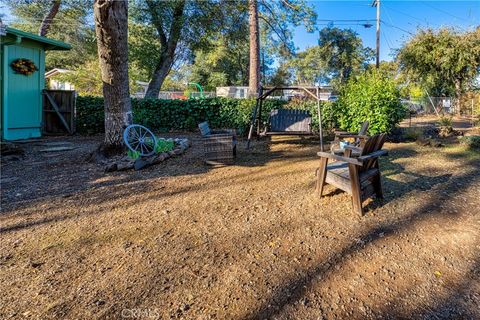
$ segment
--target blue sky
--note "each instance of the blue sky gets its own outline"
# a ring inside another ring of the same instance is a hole
[[[474,1],[395,1],[381,0],[381,20],[385,22],[381,26],[381,35],[380,56],[381,60],[392,60],[392,50],[400,47],[402,43],[411,36],[408,32],[415,33],[417,27],[429,27],[436,28],[444,26],[456,26],[460,31],[471,30],[480,24],[480,0]],[[319,20],[347,20],[376,19],[376,9],[371,6],[372,0],[342,1],[336,1],[311,1],[318,15],[319,23],[319,28],[325,27],[327,22]],[[375,22],[371,20],[373,27],[366,29],[357,22],[343,22],[337,21],[332,24],[342,28],[351,28],[359,34],[365,45],[375,49]],[[307,33],[304,27],[295,28],[294,42],[299,50],[318,44],[318,32],[312,33]],[[346,23],[352,23],[352,25],[342,25]]]
[[[392,53],[394,49],[399,48],[404,41],[419,27],[428,27],[437,28],[443,26],[454,26],[461,30],[471,30],[476,26],[480,25],[480,0],[462,1],[403,1],[381,0],[381,18],[383,22],[381,26],[381,60],[392,60]],[[351,28],[359,34],[363,41],[365,46],[375,48],[375,21],[370,21],[372,27],[367,29],[362,26],[362,22],[342,22],[337,20],[376,20],[376,9],[371,6],[372,0],[344,1],[340,0],[322,1],[308,1],[315,9],[318,15],[318,28],[326,27],[328,22],[323,20],[334,20],[333,25],[342,28]],[[316,45],[318,41],[318,32],[308,33],[302,25],[294,30],[294,40],[296,47],[300,50]],[[0,0],[0,12],[6,15],[6,21],[12,18],[4,4]],[[352,25],[344,25],[348,23]]]

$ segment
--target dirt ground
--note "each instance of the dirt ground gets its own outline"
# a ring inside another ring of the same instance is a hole
[[[401,122],[400,127],[420,127],[435,126],[438,121],[438,117],[434,114],[427,115],[415,115],[410,118],[408,117]],[[471,116],[461,116],[455,115],[451,117],[452,119],[452,125],[453,129],[461,131],[468,132],[476,129],[474,122]]]
[[[203,165],[200,145],[195,135],[190,135],[194,146],[183,155],[141,171],[104,174],[102,168],[85,161],[85,155],[95,147],[102,137],[49,138],[47,142],[70,141],[77,149],[55,153],[43,153],[38,143],[25,144],[25,159],[3,163],[1,175],[0,256],[0,319],[7,319],[301,319],[480,319],[480,155],[459,146],[436,148],[419,146],[414,143],[386,144],[390,156],[381,159],[385,199],[368,202],[366,215],[360,216],[352,212],[350,196],[329,187],[321,200],[314,192],[317,143],[313,140],[285,137],[255,143],[252,151],[246,151],[242,141],[236,166],[213,168]]]

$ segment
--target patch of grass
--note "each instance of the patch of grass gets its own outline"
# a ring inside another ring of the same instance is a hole
[[[157,141],[157,143],[154,149],[155,153],[167,152],[173,150],[174,146],[174,141],[171,139],[167,139],[159,138]]]
[[[479,151],[471,148],[467,145],[463,144],[456,144],[452,145],[448,145],[443,149],[442,150],[444,155],[447,157],[455,159],[461,159],[469,161],[476,160],[480,160],[480,155]]]
[[[423,130],[420,128],[405,128],[405,131],[404,136],[407,141],[415,141],[423,137]]]
[[[137,151],[128,150],[127,153],[128,157],[129,157],[134,160],[138,159],[140,157],[140,153],[141,152]]]
[[[459,137],[459,140],[461,144],[466,146],[471,149],[474,150],[480,151],[480,136],[462,136],[464,137]]]

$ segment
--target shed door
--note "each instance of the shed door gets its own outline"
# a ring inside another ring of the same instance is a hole
[[[18,45],[7,46],[8,50],[7,92],[6,119],[6,127],[5,138],[11,140],[38,137],[41,135],[42,108],[42,100],[41,91],[43,88],[43,77],[41,61],[42,49],[33,47],[26,47]],[[39,70],[30,75],[17,74],[10,66],[13,61],[20,58],[25,58],[33,61]]]

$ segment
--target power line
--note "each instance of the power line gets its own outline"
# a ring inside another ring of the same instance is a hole
[[[362,26],[366,28],[371,28],[369,27],[373,26],[371,22],[377,21],[374,19],[318,19],[316,24],[314,25],[319,26]]]
[[[342,22],[362,22],[377,21],[374,19],[319,19],[316,21],[331,22],[337,22],[335,21]]]
[[[385,24],[385,25],[390,27],[395,28],[411,35],[413,35],[415,34],[407,30],[388,23],[383,20],[381,20],[381,23]]]
[[[394,23],[388,11],[386,6],[384,8],[384,12],[385,12],[391,24],[395,24]]]
[[[398,13],[402,14],[411,18],[419,21],[423,23],[425,23],[426,22],[428,26],[428,22],[427,22],[424,20],[416,17],[404,12],[397,9],[391,7],[385,4],[383,6]]]
[[[390,51],[392,51],[392,45],[391,47],[390,42],[386,34],[382,28],[382,34],[386,41],[386,43]]]
[[[424,2],[425,1],[421,1],[422,4],[440,12],[441,12],[454,18],[463,22],[469,22],[469,20],[465,20],[464,18],[461,18],[446,11],[439,8],[433,6]],[[458,25],[457,26],[455,26],[464,31],[466,31],[466,29]]]
[[[316,26],[363,26],[368,25],[368,27],[371,27],[371,25],[358,23],[324,23],[317,23]]]
[[[465,19],[452,14],[449,12],[433,6],[433,5],[427,3],[423,1],[420,1],[422,4],[436,10],[443,13],[455,18],[464,22],[468,22],[470,21]]]

